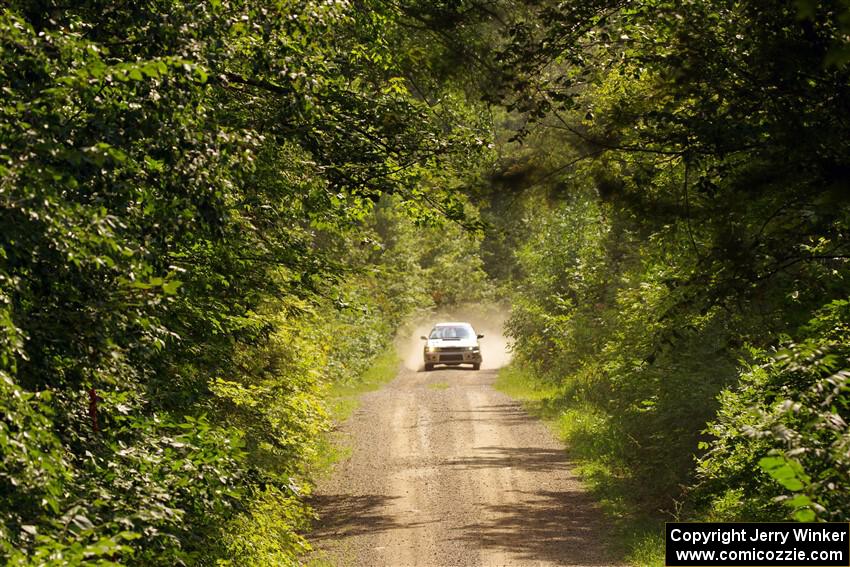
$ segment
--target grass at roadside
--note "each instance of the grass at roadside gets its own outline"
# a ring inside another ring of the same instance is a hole
[[[334,385],[329,388],[326,399],[329,416],[335,425],[346,421],[359,405],[359,397],[368,392],[376,390],[393,379],[397,374],[401,360],[395,348],[391,346],[377,356],[368,370],[359,377],[347,383]],[[334,464],[349,457],[353,449],[332,430],[319,441],[317,452],[310,465],[313,477],[319,478],[331,472]]]
[[[637,514],[629,508],[626,484],[617,481],[623,474],[610,462],[611,446],[620,442],[615,437],[605,415],[588,403],[570,400],[561,387],[540,380],[514,363],[501,369],[495,385],[496,389],[521,402],[530,414],[544,421],[565,444],[570,458],[576,465],[576,471],[600,504],[612,528],[612,543],[630,564],[642,566],[660,566],[664,565],[663,544],[663,523],[657,518],[649,518]]]
[[[376,390],[393,379],[397,375],[401,359],[394,347],[390,346],[387,350],[377,356],[370,368],[359,377],[350,382],[332,385],[327,396],[330,418],[336,423],[347,420],[359,404],[359,397],[367,392]]]

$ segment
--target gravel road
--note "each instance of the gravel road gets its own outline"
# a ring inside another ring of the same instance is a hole
[[[527,415],[520,405],[492,388],[497,370],[449,369],[428,372],[404,370],[386,387],[363,397],[359,410],[341,427],[345,441],[353,448],[351,457],[337,465],[335,472],[318,486],[314,502],[321,519],[310,540],[318,550],[311,560],[322,564],[360,566],[574,565],[593,566],[618,564],[606,550],[606,530],[598,509],[571,472],[563,448],[543,424]]]

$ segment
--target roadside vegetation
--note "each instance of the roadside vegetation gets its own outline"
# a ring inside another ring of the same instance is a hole
[[[328,408],[331,420],[338,423],[348,419],[357,406],[359,397],[365,393],[376,390],[395,378],[400,367],[401,359],[393,346],[388,346],[385,351],[377,355],[372,361],[372,366],[360,375],[354,373],[351,380],[334,382],[330,387],[326,395],[328,402]]]
[[[850,519],[850,281],[850,8],[827,0],[584,2],[481,0],[449,2],[320,1],[73,2],[11,0],[0,12],[0,562],[12,565],[294,564],[307,547],[309,463],[315,463],[333,415],[344,417],[351,397],[389,376],[391,340],[412,314],[476,301],[508,301],[515,363],[503,379],[555,421],[613,516],[659,523],[665,519],[844,521]],[[626,544],[637,563],[650,562],[658,549],[638,536]]]
[[[306,550],[308,464],[315,461],[329,425],[327,392],[353,392],[382,375],[397,325],[414,309],[426,309],[457,293],[457,278],[484,278],[474,259],[478,240],[464,235],[463,223],[475,223],[474,212],[452,187],[483,144],[461,95],[449,93],[438,108],[415,96],[399,78],[411,62],[396,53],[398,27],[381,4],[352,11],[345,2],[7,2],[0,13],[0,242],[0,563],[12,565],[134,564],[139,565],[221,564],[288,565]]]
[[[504,94],[508,112],[495,116],[497,165],[489,174],[483,218],[502,228],[483,244],[488,272],[504,276],[514,306],[507,327],[514,341],[514,364],[502,377],[504,389],[529,399],[560,430],[586,479],[622,526],[651,526],[645,537],[623,539],[631,558],[638,564],[660,563],[662,520],[848,520],[850,369],[847,346],[850,165],[847,114],[850,102],[846,5],[826,2],[771,2],[642,2],[639,6],[604,2],[532,8],[516,23],[498,59],[508,61]]]

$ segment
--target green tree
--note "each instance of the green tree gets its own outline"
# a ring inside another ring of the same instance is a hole
[[[384,316],[374,313],[382,295],[363,275],[354,290],[343,279],[368,270],[370,260],[358,251],[370,212],[383,195],[395,193],[411,212],[424,216],[433,205],[460,221],[463,213],[450,191],[420,181],[427,171],[449,172],[465,163],[483,143],[454,104],[434,108],[408,90],[395,55],[396,21],[367,3],[275,2],[8,2],[0,17],[0,85],[4,92],[0,124],[0,318],[3,330],[0,341],[0,447],[0,557],[12,564],[126,563],[165,564],[208,562],[254,549],[258,561],[288,562],[305,544],[296,532],[304,527],[303,484],[298,478],[325,423],[320,397],[323,382],[341,376],[340,361],[360,359],[355,373],[390,333],[405,307]],[[335,325],[349,330],[367,321],[380,323],[364,342],[338,342],[330,331]],[[246,540],[251,525],[265,526],[270,537]],[[346,296],[354,294],[357,308],[346,308]]]

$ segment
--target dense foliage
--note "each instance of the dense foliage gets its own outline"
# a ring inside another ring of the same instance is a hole
[[[472,130],[463,128],[452,100],[432,106],[411,95],[398,76],[402,65],[390,12],[345,2],[56,2],[7,2],[0,16],[0,176],[0,533],[0,561],[11,564],[208,563],[233,557],[255,564],[284,564],[305,548],[304,469],[327,422],[320,396],[326,383],[355,378],[389,339],[406,312],[434,304],[419,277],[444,254],[417,255],[409,240],[396,244],[388,234],[441,214],[461,222],[465,217],[463,200],[441,182],[482,145]],[[387,208],[406,213],[382,218],[373,205],[383,199]],[[455,255],[468,253],[454,229]]]
[[[170,565],[227,562],[286,564],[307,547],[306,468],[329,421],[321,399],[328,384],[357,380],[409,312],[493,297],[491,277],[514,304],[509,326],[520,366],[555,389],[576,450],[594,462],[593,481],[617,489],[627,509],[697,518],[847,520],[850,401],[848,338],[850,187],[850,10],[846,2],[825,0],[480,1],[285,1],[135,2],[12,0],[0,12],[0,556],[10,564],[126,563]]]
[[[850,361],[843,343],[847,323],[850,168],[850,73],[847,36],[850,14],[845,3],[813,0],[760,2],[667,0],[635,3],[603,1],[576,3],[527,3],[525,12],[506,23],[507,39],[493,59],[499,72],[487,75],[508,111],[498,121],[504,136],[485,200],[485,217],[505,230],[485,244],[491,273],[508,274],[516,291],[510,327],[522,365],[531,366],[540,379],[559,385],[565,413],[581,421],[571,439],[590,448],[603,484],[617,485],[632,509],[694,517],[747,518],[847,519],[846,460]],[[494,260],[511,251],[515,262],[507,267]]]

